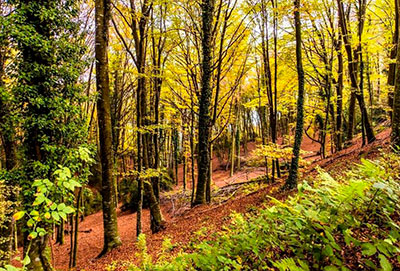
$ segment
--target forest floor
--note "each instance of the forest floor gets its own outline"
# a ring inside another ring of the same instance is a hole
[[[216,201],[211,204],[190,209],[187,200],[182,200],[188,197],[189,190],[185,196],[177,190],[183,190],[180,183],[174,192],[167,192],[161,199],[163,215],[167,223],[167,228],[162,232],[155,234],[151,234],[150,227],[149,210],[143,210],[143,227],[147,242],[148,252],[155,260],[162,247],[162,243],[165,238],[170,238],[175,248],[171,253],[176,252],[193,240],[197,238],[196,232],[206,228],[208,236],[220,230],[225,225],[229,225],[231,212],[244,213],[252,208],[263,206],[267,195],[283,200],[288,196],[288,192],[283,192],[279,189],[285,181],[281,179],[274,183],[261,185],[249,193],[230,194],[221,201]],[[100,259],[95,258],[101,252],[103,243],[103,225],[101,212],[86,217],[79,227],[77,270],[103,270],[114,261],[123,262],[137,262],[136,231],[136,213],[122,212],[118,209],[118,221],[119,231],[123,245]],[[302,177],[317,174],[316,167],[318,166],[333,174],[343,172],[363,158],[372,159],[380,155],[381,151],[389,148],[390,129],[385,129],[377,135],[377,140],[373,144],[363,147],[361,139],[357,138],[351,142],[347,148],[324,159],[318,155],[319,145],[305,136],[302,149],[312,152],[316,155],[306,155],[311,164],[301,170]],[[265,174],[265,168],[252,168],[244,167],[229,178],[229,171],[222,165],[214,161],[213,181],[215,185],[223,190],[228,187],[232,187],[232,183],[244,182]],[[70,243],[68,236],[64,245],[52,245],[54,266],[59,270],[68,270]],[[255,147],[254,143],[249,143],[249,156]]]

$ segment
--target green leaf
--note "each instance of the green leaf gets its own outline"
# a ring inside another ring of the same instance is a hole
[[[46,197],[45,198],[44,194],[39,194],[36,198],[33,204],[32,205],[32,206],[36,206],[39,205],[45,201]]]
[[[22,219],[26,212],[25,211],[21,211],[16,213],[13,215],[14,220],[17,220],[15,221]]]
[[[338,271],[339,269],[335,266],[332,265],[324,267],[324,271]]]
[[[333,250],[331,246],[329,245],[327,245],[323,250],[323,254],[329,257],[333,255]]]
[[[383,270],[384,271],[391,271],[392,269],[392,267],[390,263],[386,257],[382,254],[379,254],[379,258],[380,264]]]
[[[66,214],[70,214],[75,212],[75,211],[72,207],[68,206],[63,210]]]
[[[46,212],[44,216],[46,220],[47,218],[49,220],[51,218],[51,214],[48,212]]]
[[[59,212],[53,211],[51,214],[51,215],[55,221],[58,221],[56,222],[60,221],[60,217],[58,213]]]
[[[28,236],[28,240],[32,240],[36,238],[38,234],[37,232],[31,232]]]
[[[27,255],[26,255],[22,262],[23,265],[26,266],[30,264],[31,262],[31,260],[29,256]]]
[[[39,212],[36,210],[32,210],[30,213],[31,216],[39,216]]]
[[[64,212],[60,212],[58,213],[61,218],[66,221],[67,219],[66,214]]]
[[[35,221],[33,219],[29,219],[27,222],[27,226],[29,227],[33,227],[35,225]]]
[[[78,182],[73,179],[71,180],[70,181],[70,185],[72,188],[71,189],[75,188],[76,187],[82,187],[82,185]]]
[[[375,246],[370,243],[365,243],[361,245],[362,250],[362,254],[365,256],[370,256],[374,255],[377,251]]]
[[[53,211],[56,210],[57,206],[57,204],[53,203],[50,205],[50,209]]]
[[[70,183],[65,181],[65,182],[62,183],[64,187],[70,190],[74,190],[74,189],[70,184]]]
[[[6,265],[5,268],[7,269],[1,268],[0,269],[2,271],[4,270],[5,271],[18,271],[20,270],[16,267],[10,265]]]
[[[63,203],[62,203],[58,205],[57,208],[58,211],[63,211],[66,207],[67,206]]]

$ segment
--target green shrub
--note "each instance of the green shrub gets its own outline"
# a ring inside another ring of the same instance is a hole
[[[221,232],[216,240],[202,242],[195,245],[195,252],[189,254],[181,253],[172,260],[162,260],[155,264],[145,260],[139,267],[143,270],[370,270],[392,270],[400,267],[399,226],[393,219],[399,216],[399,207],[400,187],[399,178],[400,166],[398,156],[388,154],[376,162],[363,160],[361,165],[339,180],[335,180],[327,173],[321,170],[318,178],[314,178],[312,185],[305,181],[298,186],[298,193],[284,202],[271,198],[267,207],[256,214],[246,215],[234,214],[233,223]],[[138,270],[133,265],[130,270]]]

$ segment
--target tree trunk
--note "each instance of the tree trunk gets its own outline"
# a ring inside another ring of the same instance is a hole
[[[297,115],[296,128],[294,145],[293,150],[293,156],[289,173],[289,177],[286,181],[285,187],[288,189],[292,189],[296,187],[297,183],[298,172],[300,153],[300,149],[302,140],[304,123],[304,80],[305,82],[304,74],[302,58],[302,41],[301,30],[300,7],[300,0],[294,0],[295,10],[294,15],[295,19],[296,55],[297,63],[298,80]]]
[[[100,152],[102,168],[102,188],[101,188],[103,212],[104,236],[104,247],[99,256],[102,256],[112,250],[112,249],[121,245],[121,241],[118,233],[116,208],[114,199],[115,187],[115,181],[113,175],[112,133],[111,120],[110,89],[108,66],[109,23],[111,16],[111,4],[110,0],[96,0],[95,4],[96,40],[95,50],[96,60],[96,86],[100,96],[97,103],[97,108],[100,143]]]
[[[341,30],[339,29],[340,32],[339,37],[336,48],[338,60],[338,76],[336,88],[337,103],[336,104],[337,109],[336,124],[336,150],[339,151],[342,149],[343,134],[342,127],[342,123],[343,101],[343,87],[344,69],[342,49],[342,43]]]
[[[31,243],[29,251],[25,251],[29,256],[31,261],[29,265],[27,266],[27,270],[32,271],[52,271],[53,269],[50,262],[50,255],[51,253],[50,249],[47,245],[48,241],[49,243],[48,235],[45,235],[45,236],[32,240]],[[27,245],[23,247],[29,247],[28,245]]]
[[[369,120],[368,113],[366,108],[363,94],[360,89],[357,80],[358,62],[356,58],[353,54],[349,36],[351,34],[347,28],[347,21],[344,14],[344,10],[342,0],[337,0],[339,13],[340,22],[340,26],[342,31],[342,36],[347,54],[348,58],[348,66],[351,84],[352,92],[352,97],[351,104],[353,101],[353,95],[358,102],[362,116],[363,120],[363,125],[365,129],[367,137],[368,143],[375,141],[375,136],[371,125]],[[351,122],[353,118],[349,118],[348,131],[349,131],[348,136],[349,141],[352,137],[352,132],[353,126]],[[360,21],[359,29],[363,27],[363,21]],[[355,52],[357,53],[361,50],[359,49]],[[359,30],[360,34],[363,30]],[[349,117],[352,112],[349,112]],[[351,128],[351,133],[349,132]]]
[[[398,148],[400,147],[400,39],[398,39],[397,50],[396,68],[395,81],[395,88],[393,104],[393,111],[392,128],[392,132],[391,136],[392,144]],[[396,13],[400,18],[400,0],[395,0],[397,4],[396,7]],[[400,29],[397,29],[397,31],[400,31]],[[398,23],[396,26],[399,27]]]
[[[237,128],[235,124],[232,124],[232,129],[231,142],[230,159],[230,177],[232,177],[234,173],[235,161],[235,155],[236,139],[235,141],[236,134],[236,130]]]
[[[152,233],[156,233],[164,229],[165,229],[166,222],[164,220],[161,211],[160,206],[156,197],[155,196],[152,185],[149,181],[145,180],[144,183],[144,188],[147,198],[148,199],[150,203],[151,223],[151,227]]]
[[[197,184],[196,197],[193,203],[195,205],[204,204],[206,201],[205,195],[206,185],[208,181],[210,168],[210,128],[211,124],[210,111],[210,104],[212,93],[211,83],[212,71],[212,30],[214,10],[214,6],[215,4],[213,0],[204,0],[202,4],[202,64],[201,93],[199,109],[199,124],[198,128],[199,132],[198,145],[199,154],[198,155],[198,180]]]

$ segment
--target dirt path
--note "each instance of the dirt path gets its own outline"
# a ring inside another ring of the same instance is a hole
[[[161,206],[167,223],[167,230],[157,234],[151,234],[149,227],[149,210],[144,210],[143,228],[147,238],[149,253],[155,258],[160,250],[163,239],[168,236],[174,244],[185,244],[189,242],[195,232],[206,226],[209,232],[218,231],[221,227],[229,222],[229,216],[233,211],[241,213],[246,212],[251,206],[260,206],[265,200],[266,194],[282,199],[287,195],[278,191],[282,182],[278,182],[249,195],[235,198],[220,205],[207,205],[187,210],[182,216],[170,217],[171,206],[165,205]],[[80,225],[81,232],[79,236],[78,259],[78,270],[105,270],[105,267],[115,261],[137,261],[135,235],[136,214],[118,213],[118,220],[119,230],[123,245],[106,256],[98,260],[94,259],[102,250],[103,239],[102,216],[101,212],[87,217]],[[361,148],[361,139],[355,139],[350,147],[323,160],[314,161],[310,167],[304,171],[303,175],[315,174],[315,166],[320,166],[329,170],[337,170],[341,167],[347,167],[352,164],[359,161],[361,157],[374,157],[379,153],[378,148],[387,146],[390,132],[386,130],[377,136],[377,140],[374,144]],[[213,177],[216,186],[220,187],[237,182],[249,180],[265,173],[263,168],[252,169],[244,168],[233,176],[229,178],[229,172],[222,170],[214,170]],[[57,270],[67,270],[69,258],[69,239],[63,246],[53,245],[54,257],[54,264]]]

